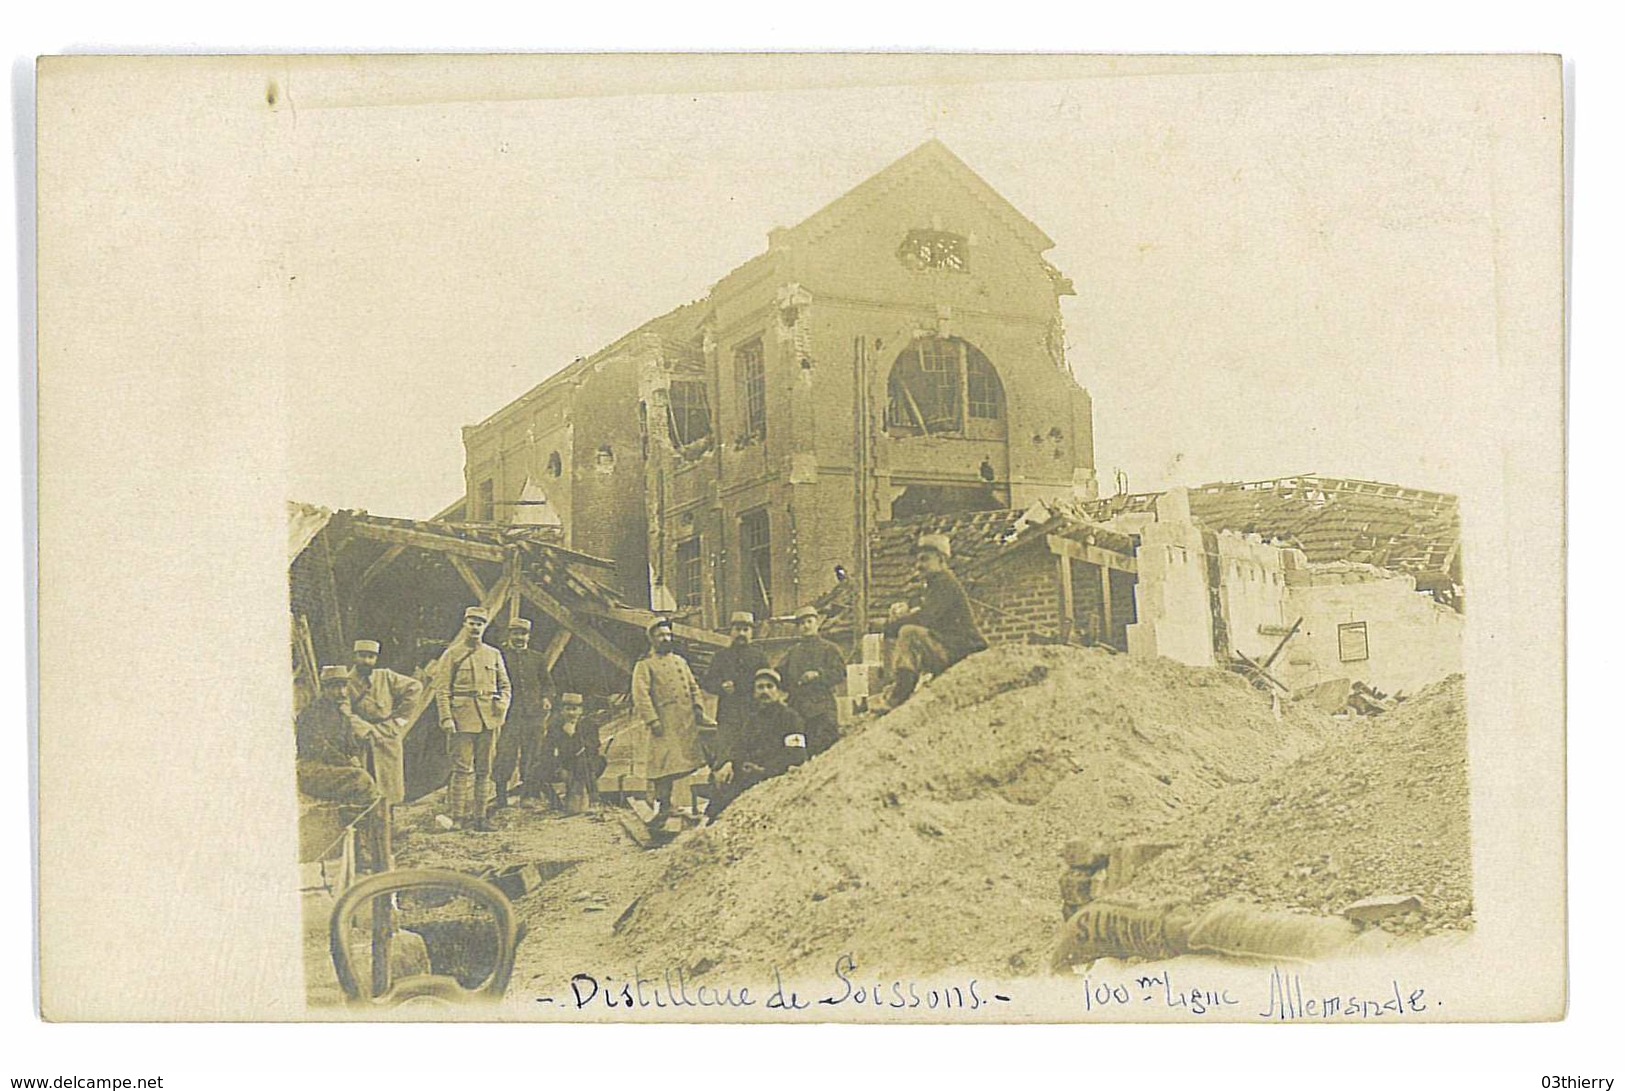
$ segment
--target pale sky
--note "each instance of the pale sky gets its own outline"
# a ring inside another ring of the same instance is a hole
[[[460,92],[419,93],[410,77],[360,80],[327,67],[286,76],[289,193],[287,334],[293,500],[427,518],[462,492],[461,426],[478,422],[560,368],[674,306],[701,297],[719,277],[764,249],[769,228],[796,223],[930,137],[939,138],[1058,243],[1048,256],[1078,288],[1062,305],[1073,371],[1094,397],[1096,457],[1103,493],[1121,469],[1133,490],[1314,472],[1454,491],[1496,453],[1459,441],[1490,408],[1468,377],[1495,367],[1494,195],[1485,166],[1490,145],[1483,75],[1451,60],[1069,61],[1027,57],[1003,70],[989,57],[941,82],[878,78],[873,57],[856,87],[805,58],[781,62],[821,77],[777,80],[758,64],[750,92],[661,70],[663,93],[638,93],[635,78],[602,95],[588,79],[562,92],[543,62],[490,57],[460,71]]]

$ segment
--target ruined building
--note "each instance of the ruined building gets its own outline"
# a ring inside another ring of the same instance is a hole
[[[565,547],[614,561],[627,600],[677,611],[710,628],[737,608],[781,617],[868,568],[868,544],[879,524],[918,516],[1026,508],[1037,500],[1093,499],[1095,479],[1090,400],[1067,366],[1058,300],[1072,285],[1044,256],[1054,243],[942,144],[931,140],[799,224],[769,232],[767,250],[720,279],[704,298],[661,316],[554,375],[480,424],[465,428],[466,521],[560,523]]]

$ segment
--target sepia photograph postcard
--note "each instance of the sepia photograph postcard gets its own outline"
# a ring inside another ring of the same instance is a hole
[[[37,66],[39,639],[38,1002],[46,1020],[1391,1024],[1562,1020],[1567,1008],[1565,825],[1565,161],[1563,64],[1557,56],[1145,56],[910,54],[47,56]]]

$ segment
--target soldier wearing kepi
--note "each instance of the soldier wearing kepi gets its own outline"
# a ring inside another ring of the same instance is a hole
[[[913,607],[889,621],[886,632],[896,637],[893,658],[894,683],[879,711],[885,712],[909,699],[922,673],[938,675],[970,654],[988,647],[974,620],[968,595],[949,567],[951,548],[947,535],[936,533],[920,537],[915,552],[915,564],[924,586]]]
[[[463,626],[444,656],[446,667],[445,683],[436,696],[441,728],[446,733],[452,766],[449,790],[451,817],[469,829],[490,830],[485,810],[490,785],[493,753],[511,701],[511,684],[500,652],[482,640],[490,615],[483,607],[476,606],[466,609]]]
[[[352,712],[347,691],[351,680],[350,670],[343,666],[331,665],[320,668],[320,694],[301,711],[296,721],[296,768],[299,791],[314,798],[354,806],[369,806],[382,798],[378,786],[365,767],[365,739],[372,727]]]
[[[672,622],[663,617],[648,627],[651,651],[635,664],[632,676],[633,715],[647,728],[648,736],[644,765],[656,811],[651,825],[663,825],[670,812],[674,782],[706,765],[699,738],[699,725],[705,720],[700,688],[687,662],[673,650]]]
[[[719,758],[714,777],[716,785],[707,817],[714,820],[745,790],[806,760],[808,756],[806,730],[801,717],[788,705],[780,674],[770,667],[756,671],[753,681],[753,704],[747,721],[740,730],[719,732]]]
[[[495,808],[508,806],[508,785],[517,770],[522,778],[518,791],[522,798],[537,799],[545,792],[553,797],[551,780],[556,768],[545,740],[548,716],[552,708],[554,689],[545,654],[530,647],[531,621],[521,617],[511,621],[505,648],[501,651],[512,689],[512,701],[504,728],[498,742],[494,760]]]
[[[422,693],[423,685],[414,678],[378,666],[380,643],[364,639],[353,644],[353,666],[349,675],[347,693],[353,713],[371,727],[368,735],[373,775],[384,798],[389,804],[398,804],[405,799],[404,740],[410,726],[406,717]]]
[[[751,689],[755,672],[769,666],[766,655],[752,644],[756,619],[749,611],[735,611],[730,618],[731,645],[715,653],[702,684],[706,691],[717,696],[717,720],[719,732],[741,729],[747,717],[752,703]]]
[[[788,695],[789,706],[803,719],[806,729],[809,754],[820,753],[838,741],[836,690],[845,684],[845,662],[839,646],[818,634],[822,615],[811,605],[800,608],[795,615],[799,639],[786,653],[778,668]]]

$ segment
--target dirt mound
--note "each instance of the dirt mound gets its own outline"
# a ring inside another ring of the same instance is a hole
[[[1113,899],[1148,904],[1178,901],[1201,907],[1226,898],[1249,901],[1268,908],[1335,914],[1351,903],[1374,895],[1417,895],[1423,910],[1381,922],[1385,929],[1400,934],[1433,933],[1471,928],[1472,894],[1464,680],[1458,675],[1432,686],[1382,717],[1351,719],[1323,749],[1258,782],[1227,792],[1201,813],[1161,835],[1180,844],[1150,863]]]
[[[622,922],[612,945],[626,963],[759,978],[775,967],[787,974],[825,974],[848,952],[866,971],[972,969],[1001,975],[1041,972],[1059,922],[1059,847],[1069,838],[1123,839],[1143,835],[1206,803],[1223,787],[1258,780],[1324,744],[1332,727],[1319,715],[1289,710],[1278,720],[1261,696],[1231,674],[1066,647],[1002,646],[973,657],[944,674],[901,709],[863,728],[805,766],[746,793],[717,825],[685,835],[661,854],[665,867]]]

